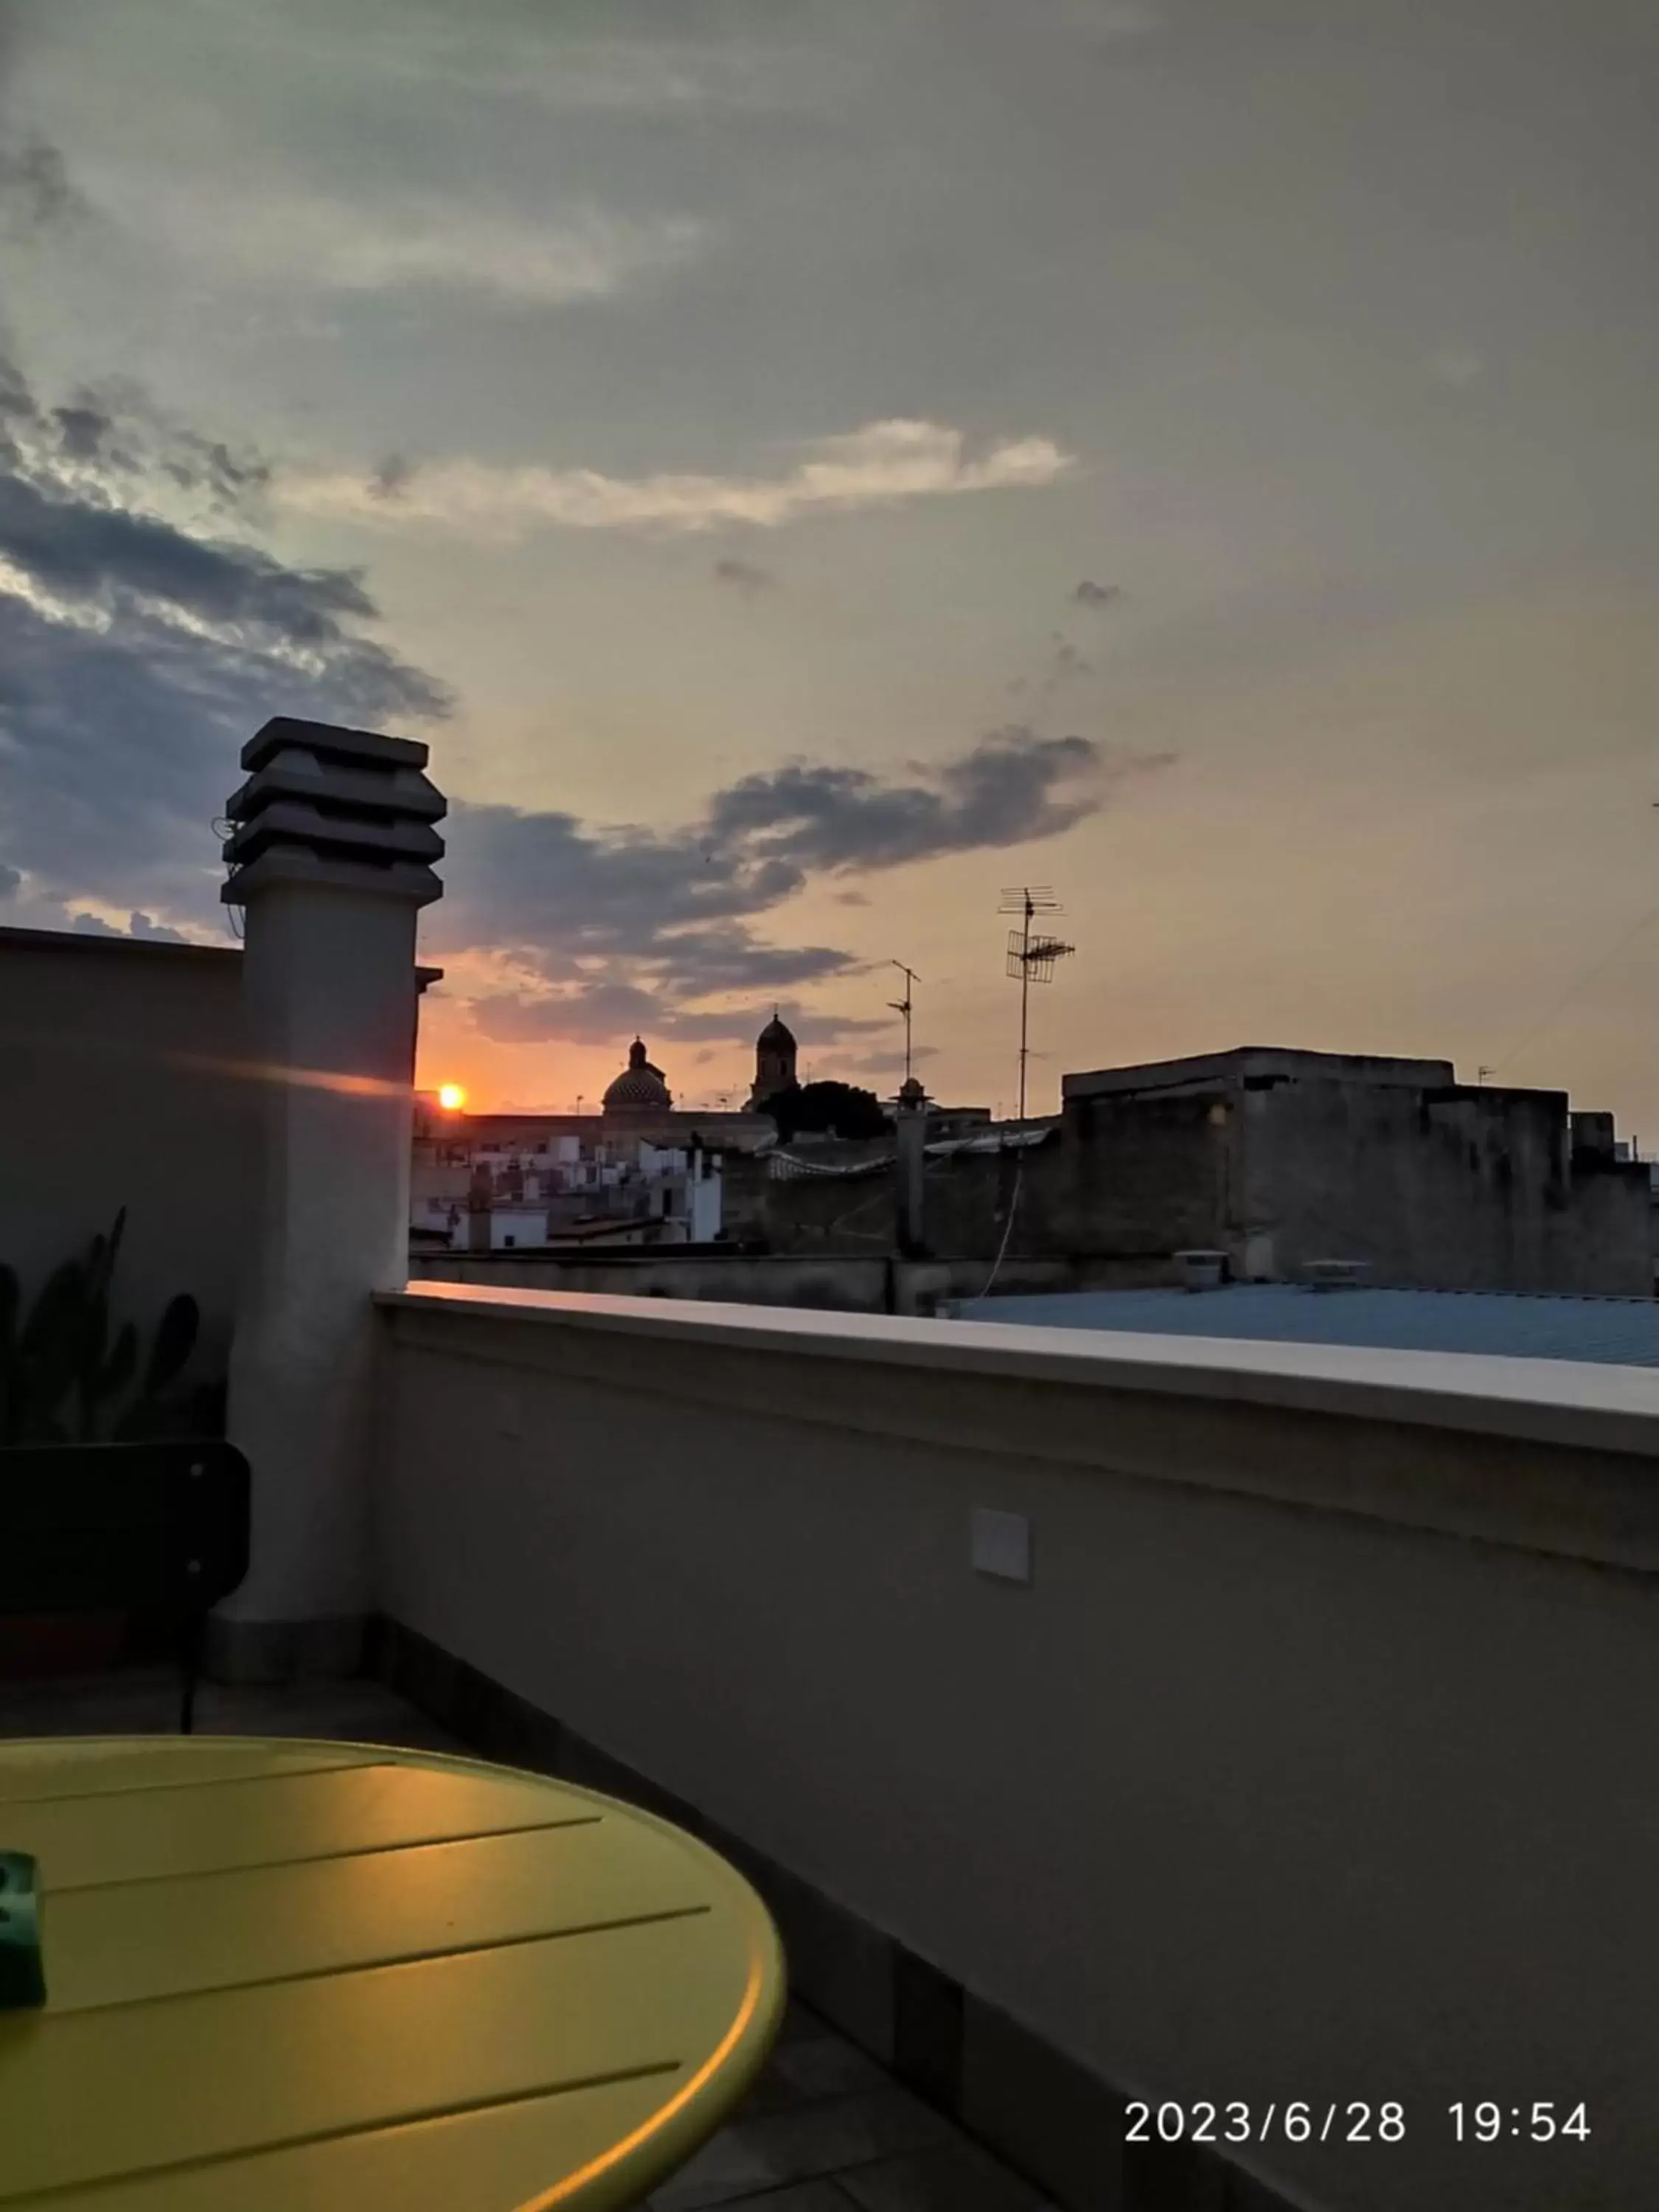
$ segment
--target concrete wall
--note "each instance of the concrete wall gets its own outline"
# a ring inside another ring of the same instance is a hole
[[[866,1176],[773,1177],[767,1158],[727,1155],[724,1164],[723,1224],[734,1239],[762,1241],[777,1253],[885,1254],[896,1249],[896,1233],[894,1172],[890,1165]],[[830,1162],[856,1158],[858,1150],[891,1152],[890,1143],[886,1146],[825,1147],[811,1156]]]
[[[1118,1347],[1054,1332],[441,1291],[386,1301],[377,1572],[385,1611],[671,1790],[1125,2094],[1184,2100],[1402,2101],[1407,2138],[1389,2147],[1271,2143],[1230,2153],[1302,2203],[1340,2212],[1643,2204],[1659,2166],[1659,1928],[1651,1908],[1659,1796],[1647,1752],[1659,1643],[1659,1378],[1522,1362],[1141,1340]],[[1588,2100],[1588,2142],[1457,2147],[1446,2107],[1458,2098],[1518,2105]],[[969,1514],[982,1506],[1028,1519],[1036,1567],[1029,1586],[971,1570]],[[963,2052],[970,2124],[984,2057]]]
[[[749,1254],[735,1251],[680,1252],[672,1248],[624,1254],[411,1252],[410,1279],[629,1297],[651,1297],[866,1313],[927,1314],[943,1299],[976,1297],[984,1289],[992,1272],[987,1260],[901,1261],[886,1256]],[[996,1273],[999,1295],[1127,1286],[1109,1266],[1052,1259],[1008,1258]]]
[[[983,1267],[1002,1249],[1011,1206],[1016,1214],[1007,1255],[1140,1265],[1115,1270],[1111,1279],[1147,1283],[1169,1277],[1170,1251],[1210,1237],[1214,1179],[1209,1145],[1191,1145],[1192,1109],[1182,1101],[1173,1109],[1121,1116],[1122,1124],[1080,1142],[1070,1128],[1046,1145],[1015,1152],[928,1157],[923,1182],[922,1243],[930,1254],[969,1259]],[[727,1162],[725,1218],[734,1237],[756,1237],[775,1253],[796,1255],[890,1252],[898,1243],[896,1170],[891,1165],[869,1176],[770,1178],[764,1160]],[[1112,1121],[1109,1101],[1097,1119]]]
[[[1239,1182],[1235,1129],[1221,1089],[1164,1097],[1119,1097],[1107,1093],[1066,1099],[1059,1157],[1038,1171],[1053,1179],[1053,1194],[1043,1218],[1058,1234],[1068,1219],[1077,1249],[1127,1255],[1172,1253],[1182,1249],[1227,1249],[1249,1230]]]
[[[1452,1288],[1580,1291],[1644,1296],[1651,1291],[1646,1170],[1570,1149],[1565,1094],[1448,1085],[1416,1093],[1399,1086],[1339,1083],[1314,1078],[1242,1093],[1249,1202],[1273,1230],[1275,1273],[1290,1278],[1311,1257],[1349,1257],[1370,1261],[1373,1279]]]
[[[172,1295],[187,1290],[203,1307],[202,1373],[224,1360],[244,1227],[255,1086],[234,1071],[244,1056],[239,990],[242,957],[234,949],[188,947],[70,933],[0,929],[0,1257],[19,1270],[27,1295],[58,1261],[83,1248],[125,1204],[129,1217],[115,1295],[116,1315],[152,1325]]]
[[[1012,1206],[1015,1217],[1009,1253],[1115,1261],[1147,1285],[1172,1279],[1171,1255],[1184,1249],[1224,1249],[1243,1279],[1295,1279],[1306,1260],[1344,1256],[1370,1262],[1372,1280],[1442,1287],[1650,1294],[1654,1250],[1646,1169],[1613,1158],[1611,1116],[1577,1114],[1573,1143],[1565,1093],[1456,1085],[1449,1062],[1382,1060],[1334,1054],[1245,1051],[1147,1068],[1068,1076],[1056,1139],[1028,1152],[928,1159],[921,1242],[933,1254],[990,1256],[1001,1248]],[[895,1249],[898,1237],[892,1170],[868,1178],[768,1180],[764,1162],[742,1162],[728,1171],[726,1219],[735,1236],[759,1237],[775,1252],[865,1252]]]

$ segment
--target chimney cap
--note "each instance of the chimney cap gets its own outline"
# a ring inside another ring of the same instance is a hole
[[[1315,1259],[1304,1262],[1304,1272],[1308,1285],[1317,1291],[1357,1287],[1371,1267],[1369,1261],[1349,1259]]]
[[[255,773],[283,750],[292,748],[309,751],[328,758],[392,769],[404,768],[425,769],[430,750],[424,742],[288,717],[276,717],[268,720],[244,746],[240,757],[243,769]]]
[[[1177,1251],[1172,1255],[1178,1269],[1182,1287],[1190,1291],[1220,1289],[1223,1285],[1226,1267],[1231,1255],[1224,1250],[1207,1249],[1188,1249]]]

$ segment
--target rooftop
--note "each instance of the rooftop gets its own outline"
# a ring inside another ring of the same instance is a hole
[[[1147,1334],[1169,1338],[1200,1338],[1635,1365],[1659,1367],[1659,1302],[1635,1297],[1467,1291],[1357,1285],[1326,1290],[1297,1285],[1235,1284],[1196,1292],[1164,1288],[986,1297],[951,1308],[957,1318],[1036,1328]]]
[[[1061,1078],[1064,1099],[1100,1095],[1140,1092],[1241,1082],[1249,1078],[1316,1078],[1348,1082],[1429,1087],[1449,1085],[1455,1081],[1451,1061],[1254,1046],[1164,1061],[1069,1073]]]

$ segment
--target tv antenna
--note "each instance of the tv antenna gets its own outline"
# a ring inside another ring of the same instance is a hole
[[[1027,1073],[1029,1057],[1029,994],[1031,984],[1051,982],[1058,960],[1074,952],[1076,948],[1049,933],[1045,926],[1046,917],[1063,914],[1063,908],[1048,886],[1023,886],[1002,890],[999,913],[1019,917],[1021,927],[1008,933],[1006,973],[1021,984],[1018,1122],[1023,1127],[1025,1119]]]
[[[905,1029],[905,1055],[904,1077],[907,1083],[910,1080],[912,1073],[912,987],[915,981],[922,980],[916,972],[902,961],[892,959],[889,963],[899,969],[907,980],[904,995],[901,1000],[887,1002],[891,1009],[902,1017]]]

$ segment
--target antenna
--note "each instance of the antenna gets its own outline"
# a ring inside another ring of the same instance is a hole
[[[912,987],[915,981],[922,980],[916,972],[902,961],[892,959],[889,963],[899,969],[906,979],[905,993],[902,1000],[887,1002],[891,1009],[902,1017],[905,1027],[905,1059],[904,1077],[907,1083],[910,1080],[912,1073]]]
[[[1041,929],[1033,934],[1032,923],[1064,910],[1049,887],[1028,885],[1003,890],[998,912],[1019,917],[1021,927],[1008,933],[1006,974],[1021,983],[1018,1121],[1023,1127],[1025,1118],[1027,1071],[1029,1057],[1029,994],[1031,982],[1051,982],[1058,960],[1074,952],[1076,948]]]

